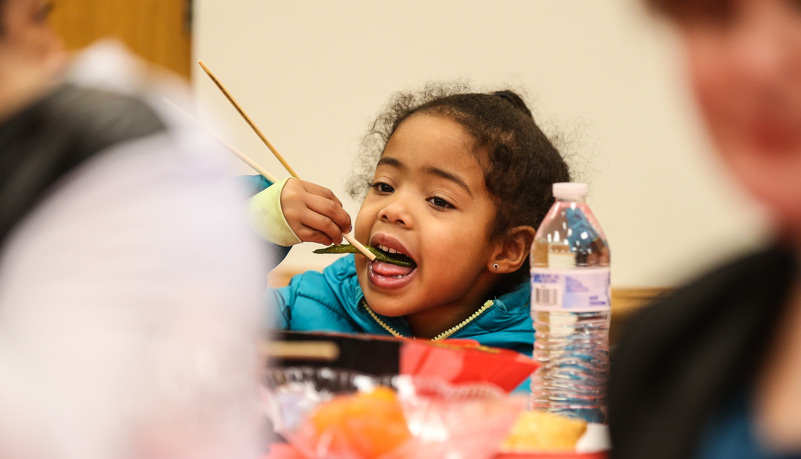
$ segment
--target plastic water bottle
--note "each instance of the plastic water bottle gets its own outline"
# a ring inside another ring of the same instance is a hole
[[[531,253],[532,316],[535,330],[534,358],[542,365],[532,377],[532,409],[547,411],[591,422],[605,422],[606,390],[609,369],[608,334],[611,312],[610,285],[610,251],[604,234],[585,201],[588,185],[581,183],[555,183],[552,188],[556,201],[537,230]]]

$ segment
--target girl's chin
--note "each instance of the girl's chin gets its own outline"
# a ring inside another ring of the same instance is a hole
[[[401,305],[397,305],[390,301],[384,301],[380,298],[372,298],[372,302],[366,295],[365,300],[372,311],[380,316],[396,318],[399,317],[405,317],[409,311],[407,309],[405,304]]]
[[[387,263],[379,262],[372,262],[367,264],[367,278],[371,285],[379,289],[386,290],[390,290],[401,289],[410,283],[415,277],[417,273],[417,269],[416,265],[411,271],[397,269]]]

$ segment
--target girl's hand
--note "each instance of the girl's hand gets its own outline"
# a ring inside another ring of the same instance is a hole
[[[315,242],[327,245],[342,243],[343,235],[351,230],[351,220],[338,198],[328,189],[315,184],[298,179],[292,178],[287,181],[281,193],[281,208],[286,220],[297,237],[305,242]]]

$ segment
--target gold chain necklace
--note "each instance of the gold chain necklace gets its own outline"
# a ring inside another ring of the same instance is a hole
[[[479,309],[466,319],[454,326],[450,328],[431,339],[433,341],[443,340],[449,337],[475,319],[495,304],[493,300],[487,300]],[[383,328],[392,335],[396,337],[403,338],[404,336],[385,323],[369,306],[363,298],[362,303],[367,311],[376,322]]]

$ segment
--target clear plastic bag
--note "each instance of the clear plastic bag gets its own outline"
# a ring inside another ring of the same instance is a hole
[[[475,384],[453,385],[443,381],[410,376],[377,377],[329,368],[299,368],[271,368],[266,375],[264,399],[267,413],[277,433],[281,434],[297,449],[311,458],[348,459],[397,459],[416,458],[480,459],[492,457],[518,415],[526,408],[526,397],[510,396],[491,384]]]

